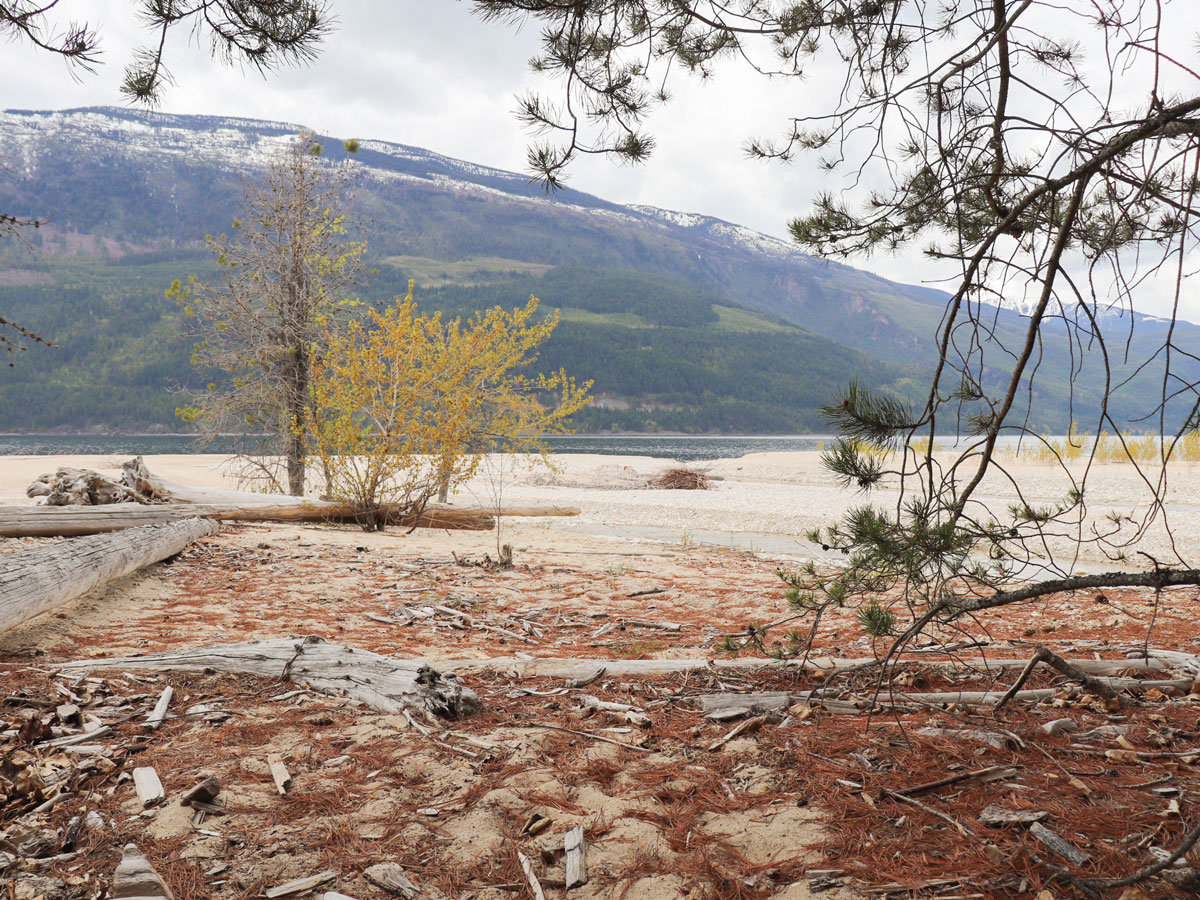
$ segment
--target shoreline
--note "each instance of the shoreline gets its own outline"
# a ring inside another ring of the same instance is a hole
[[[775,556],[830,561],[828,553],[803,538],[807,533],[834,523],[862,502],[893,509],[901,496],[896,483],[885,483],[869,496],[841,487],[821,465],[819,450],[752,452],[739,457],[699,460],[685,464],[705,470],[714,480],[710,490],[649,489],[646,483],[667,468],[683,464],[674,458],[632,454],[552,453],[550,470],[535,458],[495,456],[449,498],[462,506],[549,505],[578,507],[581,514],[571,518],[504,520],[500,528],[515,541],[534,535],[624,540],[637,544],[686,545],[697,543]],[[1136,547],[1163,561],[1200,546],[1200,479],[1193,477],[1197,463],[1180,462],[1166,492],[1169,530],[1159,516]],[[1036,506],[1051,505],[1065,496],[1072,484],[1057,467],[1034,461],[1005,461],[1004,470],[986,478],[977,496],[1000,516],[1018,498],[1005,478],[1011,475],[1022,487],[1021,501]],[[1108,463],[1091,469],[1087,527],[1101,527],[1110,515],[1138,518],[1146,512],[1150,498],[1135,466]],[[0,504],[33,505],[24,490],[37,478],[62,466],[115,472],[130,454],[113,452],[62,456],[9,455],[0,469]],[[237,489],[238,483],[228,470],[226,454],[145,454],[149,470],[173,482],[198,487]],[[1068,571],[1088,571],[1113,565],[1094,545],[1077,543],[1066,533],[1050,542],[1054,560]]]

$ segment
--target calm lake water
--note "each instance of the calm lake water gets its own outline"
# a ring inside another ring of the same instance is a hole
[[[827,443],[833,439],[828,435],[754,436],[573,435],[556,437],[548,441],[556,452],[614,455],[636,455],[675,459],[686,462],[739,457],[753,452],[817,450],[820,442]],[[220,455],[230,452],[230,446],[216,444],[204,450],[194,449],[192,436],[177,435],[0,435],[0,455],[110,455],[123,456],[196,453],[201,452]]]

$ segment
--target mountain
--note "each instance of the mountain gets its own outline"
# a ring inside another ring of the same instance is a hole
[[[569,188],[549,195],[519,175],[391,142],[359,140],[354,207],[370,245],[372,275],[363,297],[382,303],[415,278],[421,305],[460,313],[496,303],[515,305],[532,293],[564,314],[541,362],[596,381],[597,402],[580,420],[588,428],[782,432],[821,429],[817,407],[851,377],[902,396],[911,395],[937,354],[934,338],[947,295],[799,254],[789,243],[707,216],[616,204]],[[242,179],[256,177],[266,160],[295,136],[298,126],[276,122],[92,108],[66,111],[10,111],[0,114],[0,155],[10,170],[0,181],[0,210],[49,221],[29,236],[32,251],[8,249],[0,259],[0,310],[56,339],[61,351],[30,350],[0,384],[0,429],[173,427],[176,400],[164,386],[195,383],[186,345],[173,333],[178,314],[161,293],[173,278],[213,272],[202,236],[227,229],[238,210]],[[1035,424],[1052,430],[1064,421],[1071,355],[1052,351],[1043,363],[1046,390],[1032,398]],[[998,310],[997,331],[1011,340],[1022,326],[1018,313]],[[341,140],[321,140],[332,165],[346,158]],[[1099,389],[1084,379],[1082,404],[1096,405]]]

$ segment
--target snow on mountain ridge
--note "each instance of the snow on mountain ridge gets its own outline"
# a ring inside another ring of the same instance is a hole
[[[13,168],[31,175],[36,148],[48,138],[103,148],[146,159],[155,153],[215,163],[235,172],[258,169],[303,128],[293,123],[219,116],[180,115],[110,107],[88,107],[64,110],[6,110],[0,113],[0,145]],[[530,190],[527,179],[520,174],[439,154],[425,149],[378,139],[361,139],[358,148],[410,166],[408,171],[399,171],[375,162],[362,164],[371,177],[387,180],[422,178],[454,190],[516,199],[533,205],[552,204],[636,226],[702,234],[767,256],[809,260],[786,241],[702,214],[662,209],[646,205],[620,205],[572,190],[550,195]]]

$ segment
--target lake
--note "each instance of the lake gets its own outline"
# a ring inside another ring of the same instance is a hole
[[[827,445],[833,438],[828,435],[754,436],[606,435],[571,435],[553,437],[548,442],[556,452],[613,455],[635,455],[675,459],[686,463],[722,458],[734,458],[757,452],[816,450],[823,441]],[[231,451],[229,445],[216,444],[204,450],[195,450],[191,435],[0,435],[0,455],[106,455],[123,456],[202,453],[223,455]]]

